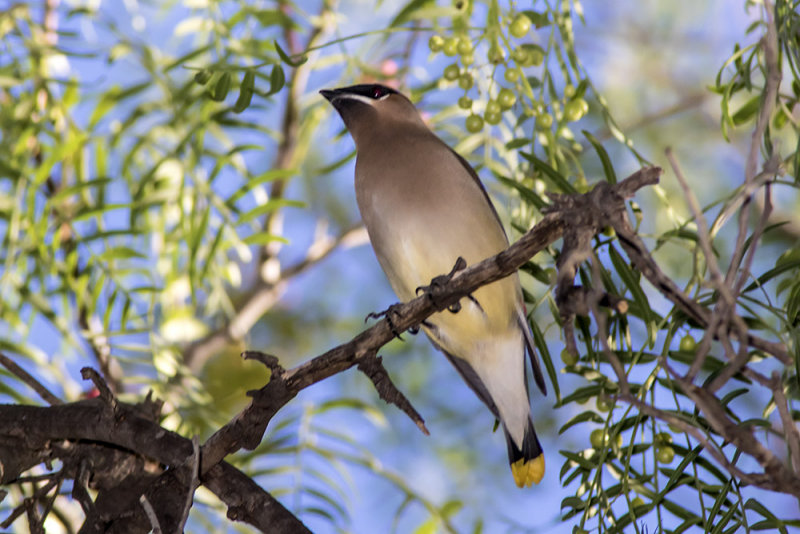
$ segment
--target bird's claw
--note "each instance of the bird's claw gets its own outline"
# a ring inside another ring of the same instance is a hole
[[[444,308],[452,313],[458,313],[462,307],[459,301],[446,307],[443,307],[438,301],[438,296],[444,289],[446,285],[458,271],[465,269],[467,264],[463,257],[459,256],[451,271],[447,274],[438,276],[432,279],[428,286],[420,286],[416,288],[415,292],[418,297],[421,292],[426,293],[428,297],[438,309]],[[477,300],[471,294],[466,296],[470,300],[483,312],[482,308]]]
[[[399,315],[398,308],[399,304],[392,304],[387,309],[380,312],[371,312],[366,316],[364,322],[366,322],[371,319],[378,319],[385,317],[390,327],[392,333],[398,340],[404,341],[400,333],[396,328],[391,316],[395,315]],[[418,332],[418,328],[413,329],[409,329],[409,333],[415,334]]]

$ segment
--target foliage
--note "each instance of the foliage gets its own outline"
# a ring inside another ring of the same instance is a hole
[[[645,166],[649,157],[614,119],[575,46],[584,10],[578,1],[500,2],[496,0],[412,0],[395,7],[385,27],[341,35],[346,23],[334,2],[307,3],[185,0],[182,4],[133,13],[130,25],[103,7],[11,4],[0,15],[0,347],[69,402],[87,395],[72,377],[87,361],[99,367],[117,396],[133,401],[149,389],[166,402],[161,424],[185,435],[208,436],[244,406],[245,392],[266,382],[267,372],[235,355],[258,339],[291,360],[357,331],[357,323],[341,316],[315,317],[311,306],[291,313],[280,298],[327,257],[364,239],[344,196],[321,192],[317,177],[337,173],[352,160],[353,152],[332,156],[323,142],[329,111],[312,90],[323,83],[394,82],[433,113],[429,122],[478,168],[510,207],[505,214],[516,237],[541,220],[553,194],[586,193],[593,175],[615,184],[623,156]],[[663,185],[650,197],[629,202],[629,213],[652,253],[674,255],[682,268],[666,272],[686,299],[710,312],[712,324],[703,324],[631,263],[627,250],[611,229],[594,237],[592,257],[578,267],[579,284],[627,299],[628,310],[569,317],[555,294],[563,261],[555,243],[522,269],[534,335],[552,383],[561,434],[580,430],[586,449],[561,450],[562,518],[580,530],[648,532],[647,524],[674,531],[736,532],[800,526],[797,518],[783,517],[754,492],[763,459],[736,441],[739,432],[757,436],[797,477],[800,441],[793,433],[798,418],[800,289],[797,217],[779,216],[800,185],[800,46],[797,2],[776,0],[774,4],[747,5],[756,20],[721,66],[711,88],[721,107],[718,134],[727,141],[754,131],[751,149],[742,160],[743,178],[727,180],[719,170],[717,198],[702,207],[688,187],[680,198]],[[348,530],[352,471],[366,468],[400,496],[393,518],[396,529],[414,507],[417,532],[483,527],[483,509],[463,520],[462,495],[435,503],[402,475],[382,466],[380,455],[361,444],[357,428],[333,429],[324,422],[340,410],[385,425],[371,404],[342,392],[334,399],[313,399],[272,426],[260,447],[233,460],[277,496],[295,501],[294,513],[326,528]],[[0,371],[0,394],[15,404],[35,403],[18,373]],[[706,389],[738,430],[723,431],[688,385]],[[193,510],[196,524],[217,525],[226,512],[214,504]],[[26,479],[1,506],[9,510],[37,491]],[[778,350],[741,341],[749,335],[774,342]],[[364,55],[344,53],[343,45],[366,42]],[[564,366],[550,356],[565,343]],[[67,493],[56,501],[56,509],[73,506]],[[773,491],[799,496],[788,487],[769,487]],[[689,207],[689,217],[674,208],[681,201]]]

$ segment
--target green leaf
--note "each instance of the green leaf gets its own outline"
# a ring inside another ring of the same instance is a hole
[[[201,85],[205,85],[209,81],[213,75],[213,73],[207,69],[202,69],[195,74],[194,79],[195,82]]]
[[[261,216],[284,207],[295,207],[300,208],[305,207],[305,203],[300,201],[285,199],[273,199],[252,209],[240,217],[239,221],[240,225],[249,222]]]
[[[136,258],[143,259],[147,257],[147,256],[129,247],[120,246],[107,249],[97,256],[98,260],[102,261],[119,260]]]
[[[547,12],[538,12],[530,10],[522,11],[530,20],[537,30],[550,24],[548,14]]]
[[[531,328],[535,345],[541,356],[542,361],[546,369],[555,393],[557,403],[561,403],[561,394],[556,370],[553,361],[542,332],[535,321],[530,320],[528,322]]]
[[[390,29],[391,28],[402,25],[410,20],[415,11],[434,3],[433,0],[412,0],[403,7],[389,24]]]
[[[760,502],[753,498],[749,498],[743,508],[752,510],[764,517],[765,521],[759,522],[757,529],[755,525],[751,528],[758,530],[776,529],[783,534],[788,534],[784,522],[779,519]]]
[[[577,510],[582,510],[586,508],[587,504],[583,500],[578,497],[573,496],[569,496],[561,500],[561,509],[567,508],[571,508]]]
[[[274,45],[277,52],[283,62],[292,67],[297,67],[303,64],[308,60],[307,56],[302,56],[297,60],[292,60],[290,56],[281,48],[277,40],[274,40]]]
[[[254,92],[255,82],[255,74],[251,69],[245,72],[240,88],[239,96],[235,104],[233,109],[235,113],[240,113],[249,107]]]
[[[585,411],[572,418],[566,423],[558,430],[558,435],[562,434],[571,427],[581,423],[589,421],[600,424],[604,423],[604,419],[597,414],[593,411]]]
[[[761,96],[759,95],[753,97],[744,104],[740,109],[735,112],[731,118],[734,125],[738,126],[747,122],[753,118],[760,109]]]
[[[582,132],[595,149],[602,163],[607,182],[611,184],[617,184],[617,178],[608,154],[601,144],[591,133],[586,130],[582,130]]]
[[[535,169],[547,176],[562,193],[574,194],[578,192],[560,173],[532,154],[520,152],[521,156],[533,164]]]
[[[505,148],[508,150],[514,150],[531,144],[531,139],[525,138],[516,138],[506,143]]]
[[[221,102],[225,99],[229,91],[231,83],[231,76],[230,72],[223,72],[218,79],[214,87],[211,97],[214,101]]]
[[[206,52],[211,49],[212,45],[208,44],[192,51],[178,58],[164,67],[163,72],[167,73],[177,67],[184,64],[188,61]]]
[[[256,17],[261,25],[266,26],[280,25],[284,28],[296,28],[297,26],[291,18],[286,15],[283,11],[274,9],[265,9],[261,10],[251,10],[250,14]]]
[[[274,65],[271,71],[270,78],[270,89],[266,96],[269,96],[278,92],[284,87],[286,79],[284,71],[281,65]]]
[[[649,306],[649,302],[640,285],[637,278],[632,269],[617,251],[615,247],[609,245],[608,248],[609,255],[615,270],[631,293],[633,300],[636,304],[641,318],[646,324],[648,330],[650,347],[654,343],[656,334],[656,320]]]
[[[251,235],[244,239],[243,242],[248,245],[257,245],[262,246],[274,241],[280,241],[283,243],[288,244],[289,242],[287,239],[281,236],[272,234],[268,232],[260,232]]]

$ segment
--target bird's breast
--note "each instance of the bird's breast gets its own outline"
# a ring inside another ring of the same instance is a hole
[[[416,287],[429,284],[433,277],[450,272],[459,256],[472,264],[498,253],[508,245],[501,225],[480,186],[446,146],[437,144],[432,148],[425,143],[394,143],[391,150],[359,152],[356,167],[356,193],[358,205],[376,255],[396,294],[402,301],[414,298]],[[483,310],[465,305],[465,312],[457,322],[464,328],[472,328],[492,319],[498,320],[504,329],[516,305],[516,276],[480,289],[476,294]],[[466,318],[473,314],[474,325]]]

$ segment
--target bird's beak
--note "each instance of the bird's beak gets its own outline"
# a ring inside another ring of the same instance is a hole
[[[339,90],[334,90],[324,89],[319,91],[320,94],[329,101],[332,102],[338,95],[341,91]]]

